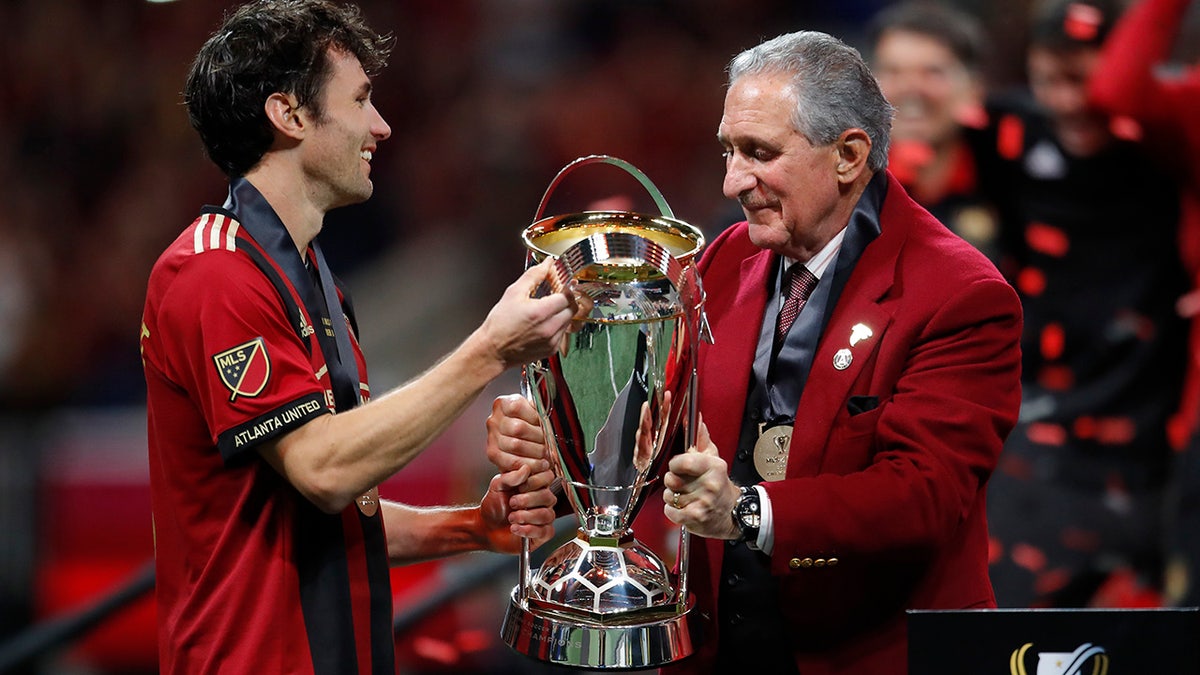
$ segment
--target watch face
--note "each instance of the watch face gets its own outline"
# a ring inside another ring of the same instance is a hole
[[[756,529],[760,527],[761,517],[760,515],[758,493],[753,490],[745,492],[739,499],[735,509],[742,527]]]

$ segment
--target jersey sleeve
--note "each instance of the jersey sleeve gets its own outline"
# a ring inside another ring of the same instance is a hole
[[[214,250],[201,253],[182,267],[164,297],[159,314],[160,345],[167,345],[166,376],[185,389],[203,416],[213,441],[227,463],[263,442],[279,436],[329,411],[324,388],[314,370],[308,349],[292,327],[278,292],[251,260],[240,253]]]
[[[1142,0],[1133,5],[1119,20],[1106,40],[1094,72],[1100,74],[1089,79],[1088,90],[1092,101],[1110,114],[1133,116],[1143,122],[1165,125],[1172,129],[1193,123],[1194,119],[1182,111],[1195,110],[1195,102],[1200,93],[1200,80],[1163,77],[1155,71],[1157,67],[1169,61],[1191,0]]]

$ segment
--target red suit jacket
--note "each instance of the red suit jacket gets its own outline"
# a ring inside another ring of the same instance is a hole
[[[897,675],[906,671],[905,609],[995,607],[989,578],[985,486],[1019,410],[1021,309],[1016,294],[984,257],[918,206],[891,175],[880,215],[881,234],[863,251],[825,327],[798,407],[785,480],[764,484],[773,508],[774,536],[771,570],[781,584],[780,602],[801,674]],[[744,221],[723,232],[706,250],[699,267],[708,296],[706,306],[715,342],[699,352],[699,406],[714,442],[728,463],[736,451],[774,254],[751,244]],[[699,654],[679,664],[680,671],[704,671],[716,646],[717,608],[723,541],[693,538],[690,584],[697,596],[696,618],[701,621]],[[878,407],[852,415],[851,397],[878,397]],[[841,371],[833,365],[839,350],[849,350],[852,361]]]

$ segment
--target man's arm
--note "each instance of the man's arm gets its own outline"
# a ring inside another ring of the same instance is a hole
[[[261,455],[309,500],[326,512],[338,513],[358,495],[379,484],[410,462],[459,416],[487,384],[507,368],[541,358],[554,351],[563,340],[577,307],[573,297],[564,293],[536,299],[530,295],[545,277],[548,262],[530,269],[510,287],[482,324],[461,346],[417,379],[367,404],[345,412],[317,418],[258,449]]]
[[[1178,115],[1176,96],[1187,95],[1185,84],[1183,90],[1157,77],[1154,69],[1168,59],[1191,0],[1142,0],[1123,15],[1105,41],[1100,60],[1094,71],[1099,75],[1089,80],[1089,94],[1095,104],[1112,114],[1127,115],[1140,119]]]
[[[983,282],[952,297],[929,322],[924,339],[913,346],[903,374],[873,432],[876,449],[869,464],[852,473],[830,473],[761,484],[770,501],[773,521],[773,564],[785,566],[795,551],[826,550],[875,555],[936,549],[954,531],[996,463],[1007,430],[1015,420],[1019,399],[1019,369],[1020,307],[1012,288],[997,279]],[[667,518],[702,537],[733,540],[741,534],[729,514],[740,492],[728,476],[728,467],[705,436],[697,437],[697,447],[672,458],[664,481]]]
[[[554,476],[549,470],[530,475],[527,466],[517,470],[494,475],[480,504],[471,506],[420,508],[383,500],[381,507],[387,536],[389,562],[394,566],[418,562],[465,552],[484,550],[510,554],[520,552],[522,537],[530,539],[534,548],[550,539],[554,533],[553,527],[555,498],[547,488]]]

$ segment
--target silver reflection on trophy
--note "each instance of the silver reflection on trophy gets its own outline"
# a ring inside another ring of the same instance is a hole
[[[551,663],[590,668],[649,668],[681,659],[693,651],[687,620],[690,601],[686,586],[688,534],[682,530],[676,558],[679,573],[672,575],[660,557],[633,537],[632,522],[660,478],[677,439],[690,446],[695,436],[695,355],[699,340],[707,334],[700,281],[693,262],[704,241],[698,229],[674,218],[658,190],[636,168],[617,158],[593,155],[568,164],[550,184],[533,224],[523,234],[531,265],[549,256],[556,259],[546,290],[555,293],[573,283],[592,300],[592,311],[563,352],[525,367],[525,386],[539,412],[551,461],[580,525],[576,537],[552,552],[537,571],[529,570],[528,547],[522,554],[521,582],[513,591],[501,636],[517,651]],[[592,211],[541,219],[550,192],[570,170],[591,163],[607,163],[626,170],[651,192],[663,215],[655,216],[623,211]]]

